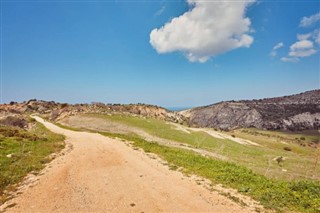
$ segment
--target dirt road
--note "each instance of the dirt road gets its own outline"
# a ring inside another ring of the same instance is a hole
[[[52,131],[66,136],[66,142],[72,145],[73,149],[68,153],[53,160],[50,164],[50,168],[41,176],[34,186],[25,190],[22,194],[9,202],[17,204],[13,207],[5,210],[8,212],[136,212],[140,213],[159,212],[250,212],[244,208],[216,192],[212,192],[176,171],[171,171],[157,160],[152,159],[142,152],[133,149],[120,141],[102,136],[98,134],[65,130],[37,117],[35,118]]]

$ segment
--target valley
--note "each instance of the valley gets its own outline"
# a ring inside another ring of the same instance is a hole
[[[187,191],[184,199],[192,198],[194,203],[178,207],[178,211],[195,211],[200,203],[206,200],[206,204],[202,204],[204,213],[214,210],[232,212],[281,211],[317,212],[320,207],[318,202],[320,189],[320,159],[318,117],[318,97],[309,95],[319,91],[313,91],[304,95],[292,96],[296,103],[308,106],[289,113],[287,117],[272,121],[280,125],[276,130],[248,124],[246,119],[244,124],[239,117],[236,127],[231,120],[229,129],[222,128],[220,124],[216,126],[200,126],[192,122],[201,117],[214,122],[216,118],[229,122],[226,116],[232,118],[237,117],[238,111],[212,111],[210,115],[201,114],[205,108],[206,114],[211,111],[205,107],[175,112],[157,106],[142,104],[131,104],[127,105],[95,103],[89,104],[69,104],[32,100],[25,102],[0,105],[1,149],[1,192],[2,210],[22,212],[27,203],[35,203],[43,199],[38,205],[28,206],[30,213],[36,209],[43,211],[100,211],[103,207],[115,212],[145,211],[175,211],[173,206],[164,207],[168,199],[183,199],[174,195],[181,192],[181,187],[202,194],[194,197]],[[312,115],[298,122],[289,123],[283,120],[306,113]],[[171,186],[163,191],[159,188],[169,183],[171,178],[184,180],[175,187]],[[96,197],[97,192],[106,194],[113,192],[108,198],[109,207],[103,205],[101,198]],[[125,178],[140,175],[154,178],[143,180],[139,178],[132,183]],[[142,197],[157,193],[161,194],[151,200],[142,201]],[[44,195],[49,189],[53,196],[46,203]],[[279,108],[285,100],[292,104],[287,98],[277,98]],[[73,204],[68,207],[62,200],[55,201],[56,196],[65,198],[65,202]],[[105,177],[111,185],[102,187]],[[56,186],[58,180],[63,184],[62,188]],[[296,101],[306,96],[308,101]],[[141,198],[132,196],[141,192]],[[118,200],[124,200],[126,204],[121,204]],[[119,193],[115,193],[116,188],[121,189]],[[239,113],[244,117],[253,116]],[[262,123],[270,121],[267,117]],[[281,126],[285,122],[288,126]],[[148,186],[152,188],[142,190]]]

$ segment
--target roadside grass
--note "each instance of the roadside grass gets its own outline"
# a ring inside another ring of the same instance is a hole
[[[254,128],[247,128],[245,129],[239,129],[239,131],[253,135],[257,135],[262,136],[274,138],[280,141],[281,140],[287,142],[292,142],[297,143],[303,145],[307,145],[311,143],[320,143],[320,140],[319,135],[320,135],[319,131],[315,130],[298,131],[294,132],[290,131],[278,131],[262,130]]]
[[[214,159],[202,156],[193,152],[177,148],[173,148],[157,144],[157,143],[147,141],[135,135],[116,134],[114,133],[100,132],[102,135],[114,138],[118,138],[133,142],[134,147],[142,148],[144,151],[156,154],[160,157],[168,162],[170,168],[183,168],[183,172],[188,175],[194,174],[208,179],[215,184],[220,183],[227,187],[230,187],[236,189],[241,193],[249,196],[258,201],[266,208],[275,210],[279,212],[295,211],[304,212],[320,212],[320,181],[310,181],[306,180],[289,182],[270,179],[262,175],[260,175],[245,167],[232,163]]]
[[[231,132],[225,132],[230,135],[232,134],[237,136],[243,138],[251,140],[253,139],[259,143],[263,145],[267,145],[272,147],[281,148],[285,147],[286,145],[295,147],[295,151],[303,154],[307,151],[308,153],[308,148],[315,147],[317,144],[320,145],[320,134],[317,130],[311,131],[295,132],[285,131],[281,131],[261,130],[253,128],[246,128],[244,129],[240,129],[229,131]]]
[[[238,137],[254,141],[260,144],[273,150],[282,150],[287,155],[281,155],[286,157],[287,159],[284,163],[284,165],[294,169],[295,171],[299,171],[301,175],[307,178],[311,176],[319,180],[320,176],[320,133],[316,130],[296,132],[284,131],[279,131],[261,130],[253,128],[247,128],[243,129],[239,129],[228,132],[225,132],[225,134],[234,135]]]
[[[219,155],[227,157],[229,162],[233,162],[253,170],[258,173],[274,179],[283,180],[320,179],[320,167],[316,163],[319,150],[308,146],[303,147],[295,143],[283,144],[274,136],[264,137],[257,135],[240,133],[240,131],[232,132],[222,132],[225,134],[233,134],[237,137],[248,139],[263,146],[242,145],[228,139],[220,139],[213,137],[205,132],[199,131],[191,131],[189,133],[179,130],[173,125],[161,120],[117,114],[113,115],[97,114],[86,114],[80,116],[86,116],[109,120],[113,122],[117,122],[128,126],[142,129],[152,135],[162,138],[187,144],[197,148],[201,148]],[[283,156],[285,161],[279,164],[273,159],[279,156]],[[305,141],[314,140],[312,135],[306,135]],[[287,151],[283,149],[288,145],[292,151]],[[283,138],[288,135],[284,133],[281,133]],[[287,136],[296,139],[296,135]],[[300,138],[305,135],[298,135]],[[108,132],[108,128],[104,131]]]
[[[22,180],[29,172],[41,170],[44,166],[44,164],[50,161],[48,155],[54,152],[57,152],[64,148],[64,136],[53,133],[48,130],[40,123],[36,123],[35,126],[32,130],[28,131],[19,128],[4,126],[0,126],[0,198],[0,204],[4,202],[7,198],[4,192],[5,190],[9,191],[13,190],[16,186],[15,184]]]

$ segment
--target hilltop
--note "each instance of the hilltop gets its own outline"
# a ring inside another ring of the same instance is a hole
[[[254,100],[226,101],[206,106],[198,107],[178,112],[171,111],[159,106],[144,104],[106,104],[102,103],[80,104],[57,103],[53,101],[44,101],[34,99],[20,103],[12,102],[0,105],[0,120],[5,121],[7,117],[15,117],[15,122],[19,116],[27,114],[38,113],[50,120],[57,121],[61,120],[72,115],[94,113],[103,114],[128,114],[141,117],[158,119],[187,125],[193,127],[203,127],[214,128],[224,130],[230,130],[239,128],[256,127],[254,128],[273,130],[293,130],[291,131],[301,130],[318,129],[320,126],[320,90],[313,90],[298,94],[287,96]]]
[[[179,112],[180,114],[186,117],[190,126],[216,128],[225,130],[229,130],[238,128],[251,127],[262,129],[277,130],[277,129],[286,130],[295,130],[318,129],[320,126],[320,90],[314,90],[294,95],[272,98],[268,98],[256,100],[227,101],[219,103],[187,110]]]
[[[0,105],[0,123],[5,121],[5,123],[10,121],[12,125],[22,127],[26,124],[25,119],[25,115],[30,114],[37,113],[50,120],[54,121],[58,121],[70,116],[80,114],[96,113],[99,114],[125,114],[148,118],[152,118],[174,122],[179,123],[183,123],[185,118],[176,112],[170,111],[162,107],[157,106],[153,105],[143,104],[109,104],[99,103],[95,102],[90,104],[75,104],[59,103],[52,101],[46,101],[40,100],[33,99],[20,103],[15,102],[11,102],[8,104],[4,104]]]

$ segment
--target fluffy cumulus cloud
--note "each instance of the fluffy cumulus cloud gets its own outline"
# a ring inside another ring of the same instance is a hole
[[[312,55],[316,53],[316,50],[314,49],[314,45],[312,41],[308,40],[301,40],[291,45],[290,48],[289,56],[294,57],[307,57]]]
[[[210,58],[234,49],[242,47],[250,47],[253,41],[253,37],[249,35],[251,22],[249,18],[245,17],[246,8],[255,1],[253,0],[225,1],[214,1],[188,0],[191,9],[182,15],[173,19],[162,27],[158,29],[153,29],[150,35],[150,44],[156,49],[158,53],[168,53],[176,51],[180,51],[192,62],[205,62]]]
[[[284,46],[283,42],[279,42],[281,43],[276,44],[273,48],[270,54],[273,58],[274,57],[277,55],[277,51],[278,49],[283,47]]]
[[[311,17],[303,17],[300,22],[300,27],[308,27],[314,24],[319,21],[320,21],[320,12],[319,12],[315,14],[310,16]]]
[[[306,37],[304,36],[298,35],[298,41],[293,44],[290,46],[290,50],[288,54],[288,57],[283,57],[282,56],[281,61],[286,62],[297,62],[301,59],[300,58],[308,57],[316,53],[317,52],[314,46],[314,44],[311,40],[303,39],[304,38],[310,38],[311,36],[311,35]]]

